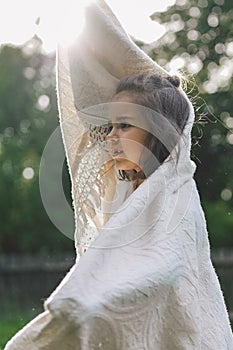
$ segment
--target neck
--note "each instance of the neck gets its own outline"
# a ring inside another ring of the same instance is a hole
[[[141,184],[145,179],[144,179],[139,178],[135,180],[134,185],[134,190],[136,190]]]

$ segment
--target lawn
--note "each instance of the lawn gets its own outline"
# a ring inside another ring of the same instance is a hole
[[[6,312],[1,313],[0,320],[0,350],[4,350],[3,349],[9,339],[26,324],[40,312],[42,310],[39,310],[34,308],[28,309],[30,308],[24,308],[24,310],[21,309],[17,306],[15,306],[15,310],[13,312],[13,308],[11,305],[10,312],[6,313]]]
[[[17,317],[15,318],[7,316],[3,320],[1,316],[1,327],[0,334],[1,332],[0,343],[0,350],[4,350],[3,349],[9,339],[20,329],[31,319],[26,317],[22,318]]]

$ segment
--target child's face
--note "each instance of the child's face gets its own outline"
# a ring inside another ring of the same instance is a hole
[[[139,162],[148,132],[138,125],[142,126],[143,116],[139,114],[136,107],[134,98],[129,93],[121,92],[112,99],[113,105],[110,111],[110,117],[112,128],[110,132],[107,136],[107,138],[109,145],[109,152],[111,157],[115,160],[116,168],[119,170],[136,170],[137,172],[141,170]]]

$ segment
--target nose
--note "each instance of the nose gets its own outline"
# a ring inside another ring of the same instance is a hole
[[[115,140],[119,138],[118,131],[116,127],[114,126],[113,125],[111,130],[107,135],[107,140]]]

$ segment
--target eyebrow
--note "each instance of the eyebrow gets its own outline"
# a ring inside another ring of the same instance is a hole
[[[120,121],[124,121],[128,119],[129,120],[135,119],[129,116],[120,116],[115,118],[117,119],[115,120]]]

